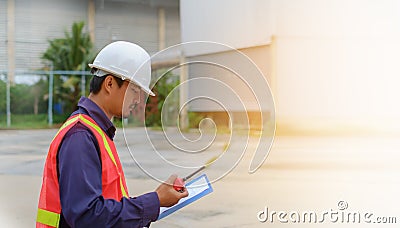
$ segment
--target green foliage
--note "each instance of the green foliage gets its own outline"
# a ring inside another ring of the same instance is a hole
[[[47,93],[48,83],[46,79],[42,78],[33,85],[21,84],[12,84],[10,88],[10,107],[12,123],[12,127],[25,128],[31,128],[29,127],[37,128],[44,125],[42,124],[47,122],[47,102],[44,98]],[[0,80],[0,127],[5,129],[6,125],[6,88],[7,84],[4,80]],[[26,116],[29,119],[25,119]]]
[[[5,82],[2,80],[0,80],[0,115],[5,115],[6,111],[6,82]]]
[[[13,84],[10,88],[10,105],[11,113],[16,114],[41,113],[45,113],[47,110],[47,105],[44,99],[43,100],[44,95],[47,91],[47,82],[41,78],[38,82],[33,85],[21,84]],[[4,81],[0,81],[0,113],[5,115],[6,111],[6,84]]]
[[[146,111],[146,117],[145,122],[146,126],[162,126],[161,121],[161,111],[163,107],[165,100],[170,93],[175,87],[179,85],[179,76],[175,75],[170,72],[160,75],[163,75],[156,83],[153,89],[157,97],[151,97],[147,100]],[[172,116],[172,119],[176,119],[178,113],[179,107],[179,95],[177,92],[177,96],[169,97],[168,108],[172,108],[174,113],[171,113],[171,110],[165,110]],[[155,73],[163,72],[162,70],[158,70],[160,71]]]
[[[72,24],[71,32],[65,31],[65,38],[57,38],[49,41],[49,46],[46,51],[42,55],[42,59],[51,63],[54,71],[55,70],[76,71],[87,70],[89,69],[88,64],[94,57],[92,49],[93,49],[93,44],[88,33],[83,32],[84,22],[76,22]],[[55,75],[54,82],[54,102],[64,102],[66,112],[72,112],[75,108],[81,94],[80,87],[80,76],[72,76],[64,77],[59,75]]]
[[[12,102],[10,103],[11,113],[25,114],[29,113],[33,113],[33,97],[30,93],[30,86],[25,84],[17,84],[15,85],[10,87],[10,98]]]
[[[65,31],[65,38],[57,38],[49,41],[49,46],[47,50],[42,54],[42,59],[46,60],[52,63],[54,70],[74,70],[78,71],[83,69],[87,70],[88,68],[87,64],[93,57],[92,53],[93,43],[91,42],[89,34],[83,32],[84,22],[75,22],[72,26],[72,33]]]
[[[205,116],[196,112],[188,112],[188,116],[189,128],[199,128],[199,124],[201,120],[205,118]]]
[[[37,114],[39,115],[31,114],[12,114],[11,117],[11,129],[40,129],[47,128],[52,127],[48,125],[48,118],[47,114]],[[53,118],[54,122],[59,124],[60,125],[66,120],[68,116],[60,115],[54,115]],[[4,115],[0,115],[0,129],[6,129],[7,127],[6,120],[6,116]]]
[[[49,87],[47,78],[45,77],[41,77],[39,81],[34,84],[30,89],[30,93],[33,98],[33,110],[35,114],[42,113],[47,113],[47,109],[48,103],[47,99],[46,99],[48,95],[48,87]],[[35,113],[35,110],[35,106],[37,106],[37,109]]]

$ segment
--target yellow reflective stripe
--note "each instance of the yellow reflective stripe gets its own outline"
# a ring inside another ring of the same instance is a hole
[[[60,129],[61,130],[62,130],[69,125],[74,122],[80,117],[78,116],[73,118],[72,118],[68,120],[64,123]]]
[[[106,137],[100,127],[83,117],[84,116],[79,115],[80,119],[83,121],[87,124],[94,128],[101,136],[103,140],[104,144],[109,155],[115,166],[117,166],[116,162],[115,161],[114,157],[110,148],[107,142]]]
[[[72,118],[67,120],[60,128],[57,133],[54,137],[53,140],[57,137],[57,136],[63,129],[67,127],[71,124],[78,120],[79,118],[79,116]]]
[[[39,208],[38,210],[36,222],[41,223],[48,226],[57,227],[59,226],[60,214],[42,209]]]
[[[120,183],[122,194],[124,197],[128,198],[128,196],[124,188],[124,186],[122,182],[122,177],[120,177]]]
[[[92,123],[91,121],[87,119],[83,116],[79,114],[78,117],[84,122],[95,129],[101,136],[103,140],[103,142],[109,156],[117,169],[118,171],[118,167],[112,152],[110,147],[108,143],[105,135],[101,128],[97,125]],[[123,196],[128,198],[128,196],[125,189],[124,190],[124,186],[122,182],[122,178],[120,175],[120,185]]]

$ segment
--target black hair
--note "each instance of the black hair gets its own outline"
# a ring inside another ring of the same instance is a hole
[[[96,94],[100,91],[102,83],[103,83],[105,79],[108,75],[100,77],[96,76],[92,76],[92,78],[90,82],[90,93]],[[118,85],[118,87],[121,87],[125,81],[120,78],[113,75],[112,75],[113,77],[116,81]]]

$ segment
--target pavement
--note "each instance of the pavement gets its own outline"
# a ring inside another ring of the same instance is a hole
[[[161,131],[147,131],[149,136],[143,134],[144,128],[131,128],[126,130],[118,129],[115,140],[126,175],[130,196],[136,196],[154,190],[164,178],[173,173],[183,176],[203,163],[209,158],[223,153],[229,145],[226,155],[205,171],[213,183],[214,192],[198,201],[159,221],[153,223],[151,227],[319,227],[397,227],[400,222],[399,198],[398,194],[400,187],[400,170],[399,161],[400,141],[397,136],[370,135],[280,136],[276,137],[269,155],[261,168],[255,174],[249,174],[247,170],[252,156],[249,152],[257,146],[257,137],[240,136],[230,141],[228,135],[218,135],[214,138],[204,133],[204,142],[212,140],[212,145],[196,143],[199,134],[193,132],[185,134],[186,139],[176,130],[169,130],[168,137]],[[37,203],[40,188],[43,166],[49,144],[55,133],[55,128],[44,130],[0,130],[0,215],[1,227],[34,227]],[[156,150],[167,162],[155,160]],[[177,148],[182,148],[193,151],[184,153]],[[232,169],[238,159],[236,155],[240,155],[241,161]],[[247,145],[242,158],[243,144]],[[202,148],[195,148],[199,144]]]

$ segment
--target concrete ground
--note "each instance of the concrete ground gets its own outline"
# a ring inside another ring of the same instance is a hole
[[[157,222],[153,223],[152,227],[371,227],[397,227],[400,222],[399,198],[400,182],[400,170],[399,161],[400,141],[397,136],[280,136],[276,138],[268,158],[262,167],[254,174],[247,174],[247,168],[252,154],[246,154],[236,168],[223,178],[213,184],[214,192],[198,201]],[[34,227],[38,195],[40,190],[42,169],[48,146],[57,130],[1,130],[0,135],[0,215],[1,227]],[[124,167],[131,196],[138,195],[155,189],[159,183],[142,172],[135,164],[128,151],[120,128],[115,140]],[[140,158],[140,164],[155,177],[161,179],[173,172],[185,174],[181,171],[155,162],[150,156],[145,157],[153,151],[145,136],[141,133],[143,129],[127,129],[126,133],[127,139],[135,148],[135,158]],[[181,162],[182,154],[170,147],[163,141],[162,132],[150,131],[156,148],[170,161]],[[190,164],[195,165],[220,152],[226,147],[227,136],[218,136],[213,145],[183,166]],[[205,173],[214,180],[232,165],[231,161],[225,161],[209,168]],[[230,146],[233,152],[244,143],[237,138]],[[310,223],[307,212],[315,212],[317,222],[312,218]],[[256,146],[256,138],[251,138],[249,142],[250,149]],[[171,137],[180,138],[178,132],[171,131]],[[353,223],[353,215],[357,217]],[[295,222],[297,216],[302,217]],[[350,223],[347,217],[350,213]],[[268,220],[263,223],[258,220]]]

